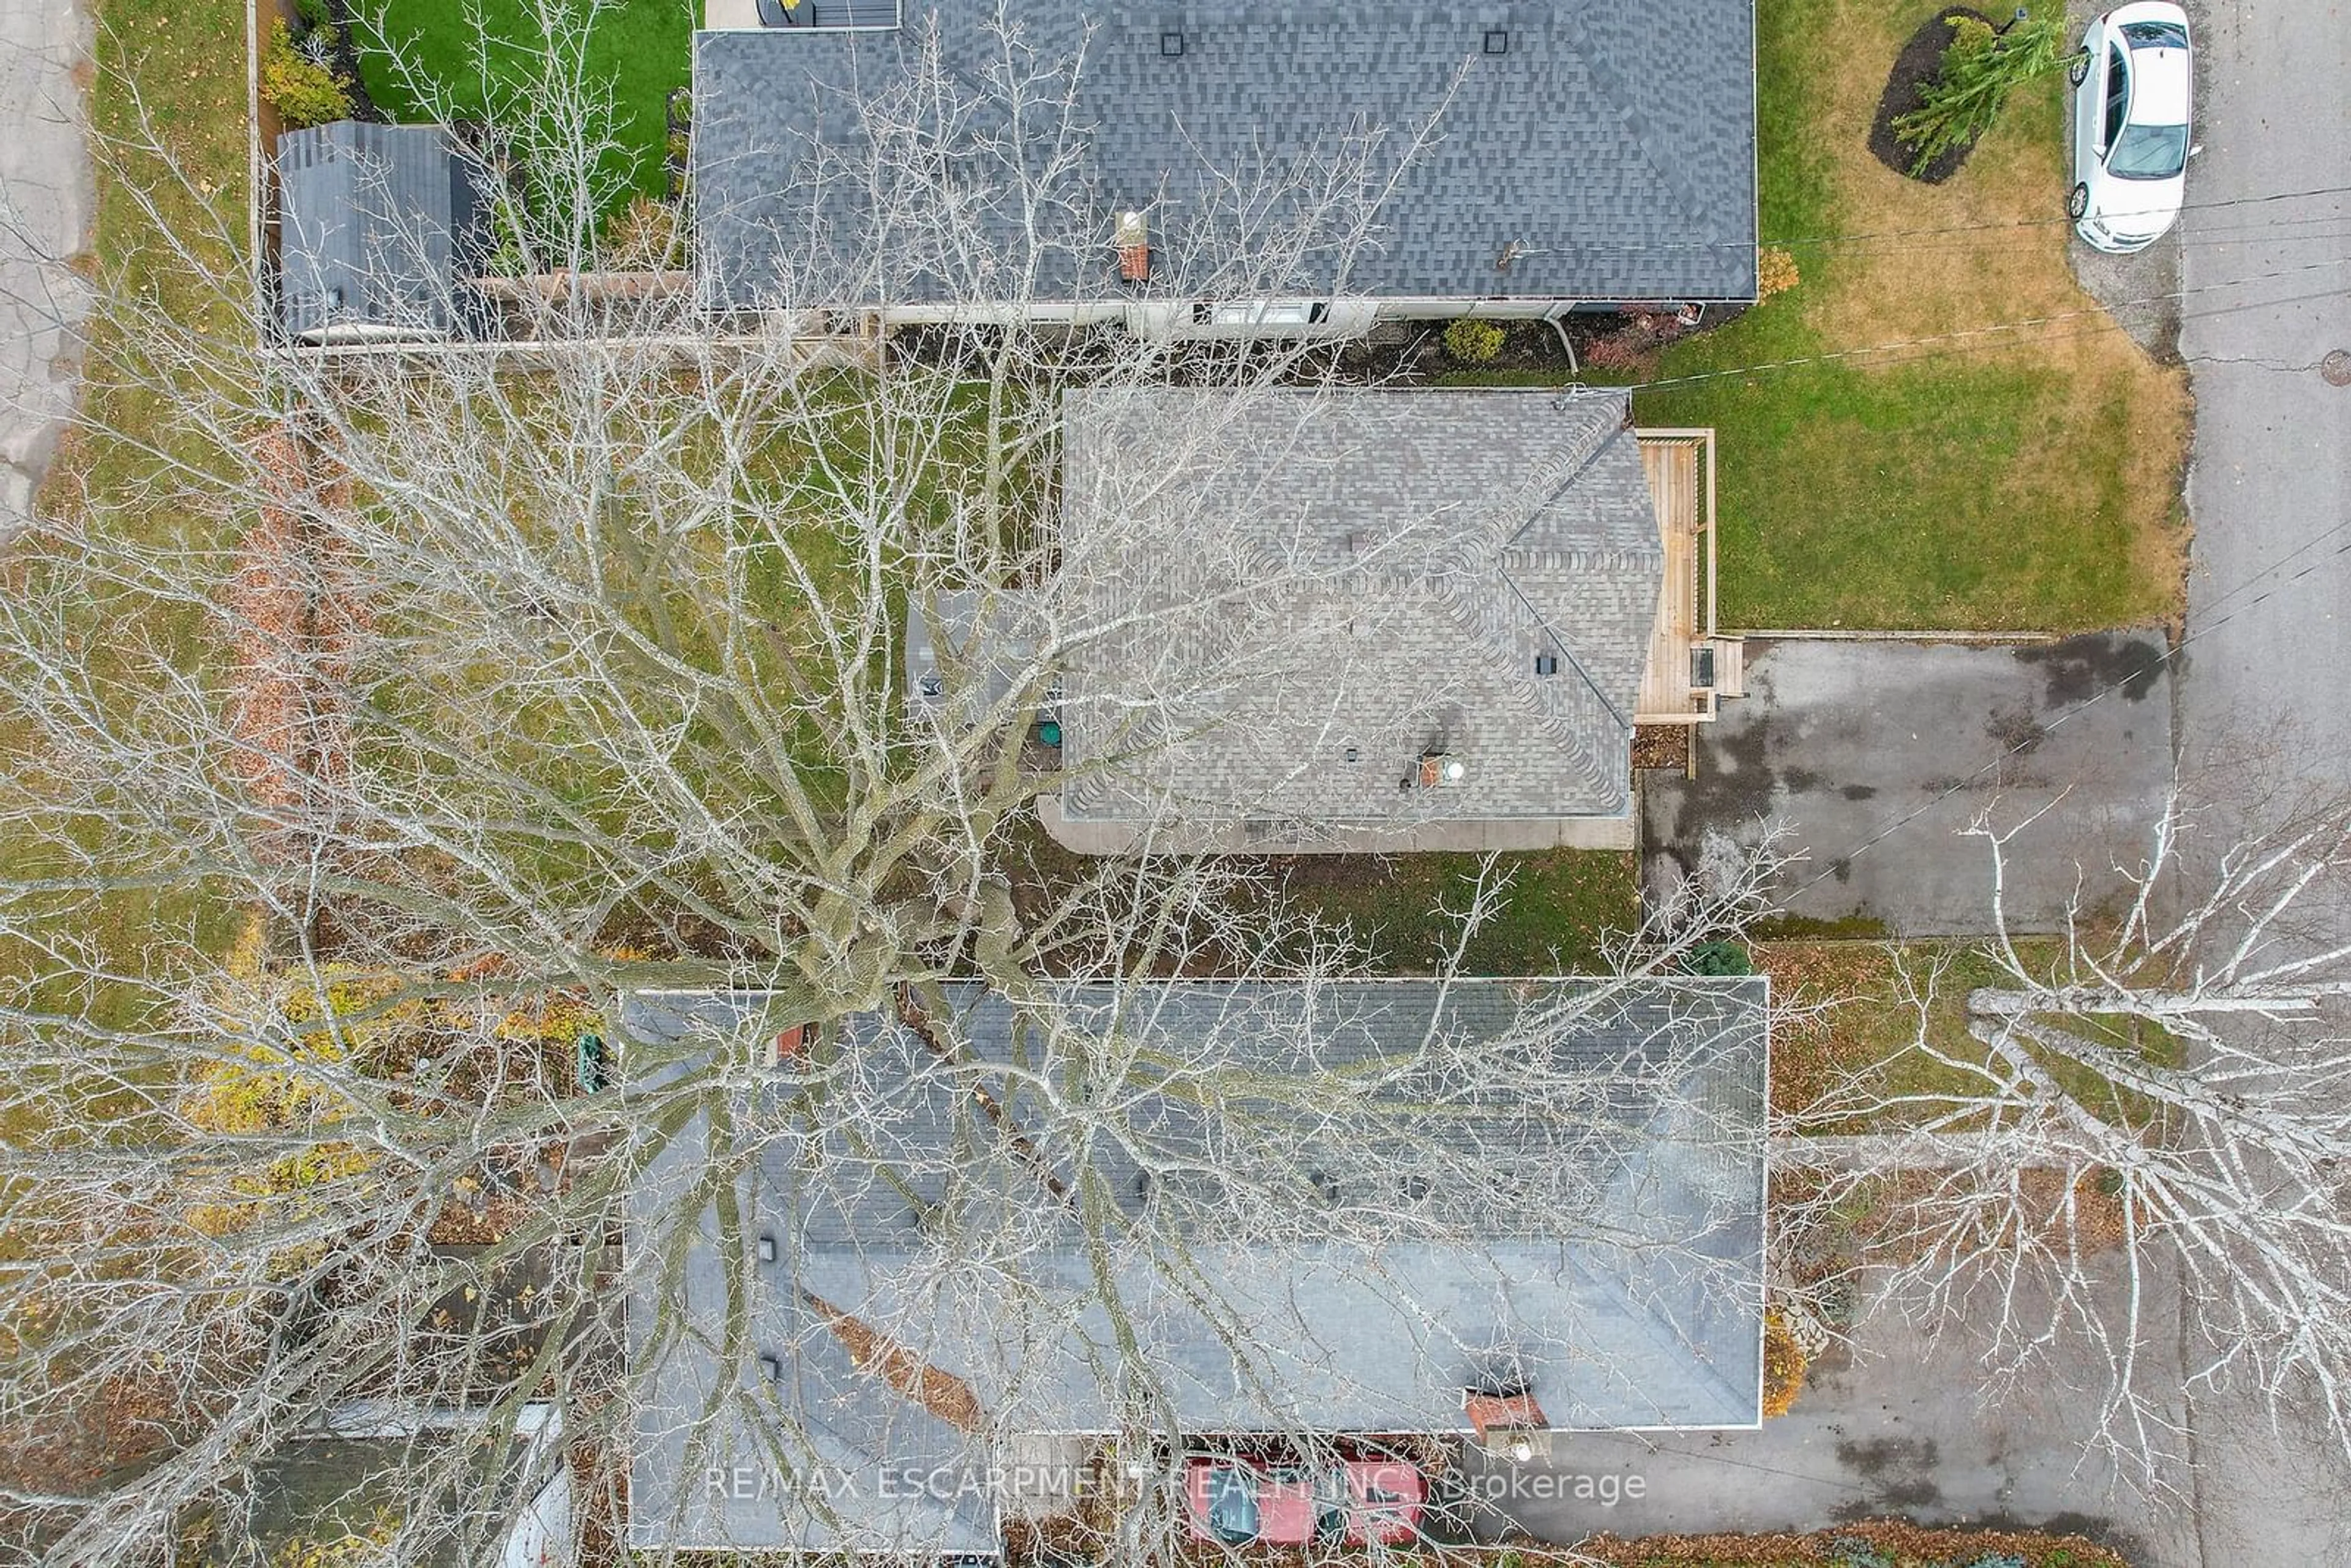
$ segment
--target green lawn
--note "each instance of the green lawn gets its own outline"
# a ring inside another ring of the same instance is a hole
[[[528,110],[547,37],[532,0],[358,0],[363,82],[376,105],[396,121],[489,117],[503,120]],[[590,21],[585,0],[549,0],[590,27],[585,57],[590,75],[611,85],[615,148],[602,168],[634,192],[657,197],[665,193],[666,99],[672,89],[689,85],[691,36],[699,16],[698,0],[607,0]]]
[[[1982,945],[1927,941],[1900,947],[1876,941],[1761,940],[1755,948],[1759,967],[1772,977],[1776,998],[1792,1011],[1773,1028],[1771,1093],[1774,1112],[1805,1121],[1807,1132],[1834,1134],[1883,1131],[1921,1119],[1937,1101],[1977,1097],[1986,1092],[1981,1077],[1952,1062],[1985,1062],[1990,1052],[1969,1033],[1968,993],[1976,987],[2013,985],[2013,979]],[[2140,1094],[2112,1082],[2079,1061],[2046,1050],[2034,1052],[2043,1067],[2082,1104],[2119,1123],[2143,1126],[2158,1118],[2158,1108]],[[2182,1058],[2182,1043],[2158,1026],[2125,1017],[2090,1014],[2065,1026],[2081,1039],[2135,1054],[2158,1066],[2176,1066]],[[1877,1098],[1919,1097],[1921,1107],[1889,1108],[1868,1121],[1842,1120],[1819,1113],[1822,1098],[1847,1073],[1860,1073]],[[2032,972],[2062,979],[2063,946],[2050,937],[2020,941],[2018,955]],[[1925,999],[1925,1040],[1950,1063],[1917,1049],[1920,999]]]
[[[97,172],[92,264],[110,295],[153,303],[171,319],[222,332],[237,330],[244,318],[227,290],[241,287],[246,162],[243,50],[223,45],[246,36],[242,0],[99,0],[95,16],[96,69],[89,98],[92,124],[112,152]],[[201,538],[219,522],[183,512],[155,450],[202,464],[205,445],[171,420],[171,399],[148,383],[140,332],[99,312],[89,326],[82,399],[89,423],[121,433],[119,440],[68,431],[46,482],[41,505],[51,513],[138,529],[152,538]],[[16,915],[89,940],[116,971],[127,974],[183,943],[215,954],[227,948],[240,923],[229,901],[186,889],[124,889],[96,897],[22,893]],[[166,651],[175,668],[200,674],[206,648],[196,617],[128,604],[90,585],[91,660],[103,661],[143,642]],[[17,998],[36,1006],[80,1008],[97,1023],[127,1027],[141,1022],[154,1003],[144,987],[126,981],[80,990],[31,949],[0,942],[0,974],[29,986]],[[22,831],[0,836],[0,887],[37,880],[68,869],[62,851]],[[0,737],[15,760],[8,794],[12,809],[37,797],[41,758],[32,739],[0,705]],[[11,552],[12,583],[27,588],[54,567],[33,542]],[[184,250],[162,244],[138,193],[143,190]],[[71,835],[85,851],[99,847],[99,831],[87,825]],[[150,129],[161,148],[140,149]],[[184,179],[170,177],[166,158]]]
[[[1719,432],[1721,619],[1727,625],[2076,629],[2168,618],[2178,611],[2183,541],[2175,497],[2186,435],[2183,376],[2158,368],[2101,318],[2078,318],[2024,333],[1954,340],[1908,351],[1714,375],[2088,308],[2066,267],[2062,206],[2061,77],[2021,89],[2001,124],[1952,182],[1932,188],[1896,176],[1869,155],[1865,141],[1887,66],[1907,36],[1939,7],[1936,0],[1763,0],[1759,16],[1760,223],[1766,242],[1870,234],[1889,238],[1790,245],[1804,281],[1729,327],[1667,351],[1656,378],[1714,377],[1636,396],[1642,423],[1709,424]]]

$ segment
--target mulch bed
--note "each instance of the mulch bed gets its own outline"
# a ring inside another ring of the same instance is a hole
[[[1635,768],[1668,768],[1679,771],[1687,769],[1692,727],[1682,725],[1656,725],[1635,727],[1632,748],[1632,764]]]
[[[1932,185],[1946,182],[1959,171],[1972,150],[1972,143],[1949,150],[1930,162],[1922,172],[1912,175],[1913,153],[1896,140],[1893,127],[1896,119],[1922,106],[1922,89],[1935,78],[1942,56],[1952,37],[1952,24],[1958,18],[1973,18],[1990,24],[1990,18],[1971,7],[1955,5],[1944,8],[1915,33],[1897,55],[1877,108],[1867,144],[1875,158],[1895,172]]]
[[[1870,1521],[1809,1534],[1768,1534],[1647,1537],[1626,1541],[1604,1535],[1580,1543],[1573,1557],[1526,1552],[1520,1559],[1531,1566],[1546,1562],[1621,1564],[1628,1568],[1653,1568],[1666,1564],[1704,1565],[1708,1568],[1799,1568],[1802,1565],[1837,1565],[1867,1560],[1856,1548],[1904,1565],[1973,1564],[1987,1558],[2021,1560],[2031,1568],[2129,1568],[2120,1554],[2081,1537],[2041,1532],[1922,1529],[1901,1521]]]

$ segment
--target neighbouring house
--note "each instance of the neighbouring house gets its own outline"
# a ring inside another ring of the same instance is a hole
[[[470,281],[480,275],[488,244],[490,204],[482,166],[448,131],[435,125],[398,126],[346,120],[280,134],[276,159],[279,319],[289,337],[307,345],[437,340],[475,334],[487,315]]]
[[[1741,645],[1714,630],[1711,431],[1633,429],[1625,392],[1586,390],[1248,391],[1145,387],[1071,392],[1063,402],[1057,578],[1048,592],[992,591],[983,627],[974,594],[936,594],[909,651],[909,689],[935,705],[953,700],[956,676],[998,699],[1048,626],[1060,632],[1045,717],[1054,723],[1067,783],[1040,804],[1047,828],[1072,849],[1119,853],[1140,845],[1256,850],[1633,847],[1632,748],[1635,726],[1703,723],[1742,685]]]
[[[1295,4],[1210,0],[1158,7],[1067,0],[1004,0],[1014,48],[990,29],[995,5],[859,0],[708,0],[694,45],[692,189],[704,287],[717,308],[864,308],[889,322],[998,319],[1009,309],[1038,322],[1121,321],[1151,336],[1340,333],[1387,318],[1540,317],[1628,302],[1744,303],[1755,298],[1757,221],[1753,0],[1567,0],[1543,5]],[[909,176],[872,174],[875,143],[932,160],[954,200],[901,212]],[[1028,57],[1046,72],[1016,119],[990,92],[1009,61]],[[907,91],[912,69],[934,57],[946,93],[981,100],[967,115]],[[1023,277],[1017,299],[992,298],[989,266]],[[1053,167],[1049,200],[1014,195]],[[831,246],[855,262],[827,267]],[[1319,210],[1334,189],[1345,211]]]
[[[1365,981],[1301,986],[1155,980],[1011,998],[972,983],[946,988],[944,1015],[904,1006],[808,1031],[773,1015],[759,991],[637,993],[623,1006],[623,1030],[677,1072],[772,1038],[774,1075],[731,1093],[724,1137],[697,1116],[643,1169],[630,1196],[629,1339],[639,1386],[630,1493],[631,1544],[643,1549],[968,1553],[995,1551],[1004,1495],[987,1475],[1024,1444],[1119,1431],[1125,1389],[1186,1434],[1436,1434],[1518,1449],[1565,1429],[1751,1427],[1761,1422],[1769,984],[1766,979]],[[1550,1086],[1540,1098],[1492,1090],[1497,1054]],[[1376,1129],[1410,1124],[1413,1149]]]

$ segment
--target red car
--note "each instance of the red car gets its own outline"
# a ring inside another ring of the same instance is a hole
[[[1185,1479],[1189,1531],[1196,1539],[1232,1545],[1290,1545],[1342,1541],[1353,1544],[1405,1544],[1416,1540],[1426,1488],[1422,1472],[1406,1461],[1386,1457],[1358,1458],[1322,1469],[1259,1457],[1196,1455],[1186,1458]]]

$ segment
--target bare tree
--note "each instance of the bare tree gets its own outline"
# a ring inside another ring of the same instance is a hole
[[[1865,1135],[1779,1139],[1792,1166],[1813,1167],[1780,1225],[1791,1236],[1865,1211],[1887,1295],[1923,1315],[1986,1332],[1995,1379],[2045,1375],[2056,1361],[2102,1368],[2099,1436],[2159,1483],[2155,1458],[2176,1451],[2171,1359],[2182,1354],[2190,1390],[2233,1381],[2273,1403],[2314,1407],[2336,1440],[2351,1439],[2351,1209],[2343,1157],[2351,1145],[2351,1070],[2344,1046],[2351,948],[2342,942],[2344,873],[2351,866],[2351,811],[2340,800],[2268,794],[2252,829],[2240,789],[2224,800],[2184,785],[2172,789],[2123,908],[2074,907],[2056,941],[2012,936],[2001,894],[2016,829],[1973,828],[1992,855],[1995,984],[1974,985],[1953,1009],[1949,966],[1909,967],[1910,1002],[1919,1015],[1917,1088],[1892,1092],[1882,1070],[1849,1077],[1806,1117],[1812,1126],[1871,1124]]]
[[[1315,1413],[1280,1404],[1295,1348],[1250,1342],[1249,1280],[1226,1239],[1311,1241],[1365,1299],[1402,1312],[1426,1282],[1384,1270],[1395,1250],[1468,1232],[1621,1255],[1658,1300],[1697,1301],[1740,1267],[1668,1223],[1739,1224],[1747,1105],[1680,1092],[1745,1039],[1680,959],[1744,918],[1769,862],[1710,886],[1618,946],[1619,977],[1572,989],[1479,990],[1493,1024],[1473,1030],[1440,1007],[1380,1050],[1325,1064],[1315,1044],[1378,1013],[1353,938],[1285,901],[1261,865],[1176,855],[1069,863],[1036,838],[1029,801],[1061,781],[1029,725],[1070,650],[1116,632],[1058,584],[1050,472],[1060,391],[1185,379],[1230,390],[1336,387],[1330,354],[1311,344],[1166,345],[1030,327],[1017,308],[1092,217],[1073,160],[990,157],[1003,113],[1065,119],[1079,64],[1004,31],[1001,67],[976,81],[928,65],[865,109],[865,136],[808,177],[876,193],[872,225],[782,271],[777,308],[713,326],[684,288],[603,286],[609,106],[580,47],[552,49],[504,112],[505,221],[528,275],[491,292],[528,352],[461,343],[319,352],[287,348],[268,293],[233,277],[196,319],[120,288],[103,301],[91,371],[169,419],[90,432],[114,463],[20,547],[0,616],[13,768],[0,789],[0,934],[15,956],[0,1002],[9,1139],[6,1456],[12,1528],[60,1563],[143,1561],[173,1537],[235,1549],[268,1469],[308,1439],[396,1434],[396,1507],[373,1531],[390,1560],[447,1547],[481,1561],[538,1486],[566,1469],[606,1530],[640,1412],[691,1385],[706,1396],[675,1427],[684,1455],[737,1413],[786,1461],[824,1452],[800,1410],[761,1389],[758,1356],[842,1355],[981,1447],[1009,1438],[1014,1386],[961,1387],[923,1365],[935,1325],[989,1301],[1037,1332],[1084,1313],[1113,1325],[1097,1363],[1068,1370],[1137,1443],[1178,1436],[1153,1324],[1180,1301],[1305,1438]],[[870,1307],[801,1292],[806,1346],[761,1345],[746,1315],[763,1286],[743,1206],[790,1171],[819,1207],[892,1190],[923,1220]],[[1410,132],[1338,148],[1306,166],[1225,172],[1242,240],[1182,265],[1261,287],[1370,243],[1383,180],[1416,152]],[[949,660],[942,703],[909,703],[897,652],[907,615],[954,592],[1020,624],[1010,651]],[[896,266],[913,233],[930,298],[1000,323],[912,345],[815,330]],[[1128,483],[1165,485],[1249,414],[1243,396],[1142,452]],[[1179,1033],[1148,1020],[1153,977],[1207,972],[1234,984]],[[1489,866],[1433,967],[1445,988],[1506,888]],[[674,1029],[632,1028],[627,998],[684,991],[737,998]],[[1034,1043],[1012,1053],[968,1034],[974,986],[1014,1009]],[[1065,216],[1011,244],[966,224],[977,183],[997,206]],[[176,231],[151,192],[153,240],[193,274],[234,223]],[[69,1457],[56,1435],[99,1409],[120,1416],[94,1451]],[[909,1095],[954,1108],[937,1139],[904,1136]],[[135,946],[109,937],[127,908],[168,912]],[[515,1437],[538,1405],[561,1412],[561,1443]],[[1636,1135],[1696,1163],[1627,1168]],[[1604,1061],[1562,1051],[1596,1030],[1627,1047]],[[1610,1182],[1630,1183],[1614,1230],[1593,1220]],[[1639,1195],[1678,1183],[1695,1207],[1645,1209]],[[161,137],[111,155],[171,171]],[[586,34],[550,8],[549,37]]]

